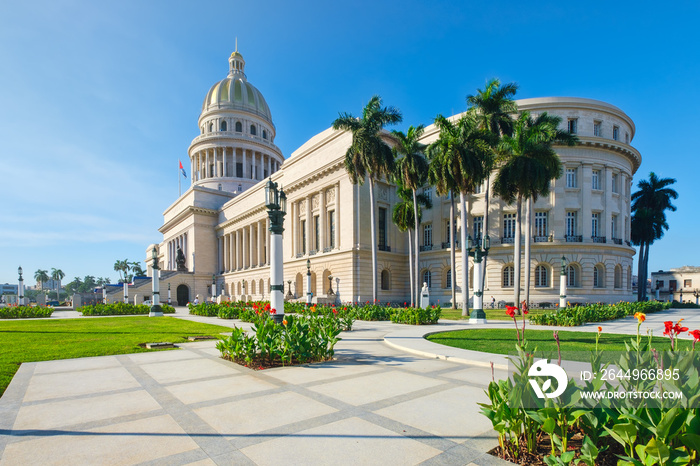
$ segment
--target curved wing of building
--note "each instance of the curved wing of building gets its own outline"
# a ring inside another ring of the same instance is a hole
[[[369,187],[352,185],[343,166],[344,157],[352,135],[328,129],[316,135],[285,159],[274,143],[275,129],[269,107],[260,91],[247,81],[242,54],[234,52],[229,59],[229,75],[207,91],[198,123],[200,133],[189,146],[193,185],[165,211],[159,259],[166,279],[191,300],[211,298],[212,291],[229,299],[267,299],[269,295],[269,223],[264,205],[264,180],[268,177],[283,186],[289,200],[284,226],[284,260],[285,296],[298,299],[305,295],[307,260],[311,263],[312,288],[315,298],[362,302],[372,298]],[[630,246],[630,193],[632,177],[642,161],[640,154],[631,144],[635,134],[635,124],[621,109],[603,102],[583,98],[553,97],[517,100],[519,108],[537,114],[544,112],[561,116],[563,128],[578,135],[581,145],[556,148],[565,168],[563,177],[553,181],[551,193],[533,204],[530,275],[532,287],[529,299],[535,303],[558,303],[561,257],[567,258],[568,299],[573,302],[612,302],[632,299],[632,261],[635,250]],[[469,233],[473,238],[489,233],[492,246],[488,258],[484,294],[486,302],[513,301],[514,207],[494,198],[485,206],[485,185],[467,199]],[[433,208],[425,212],[418,234],[421,246],[420,277],[430,286],[431,302],[449,303],[452,278],[461,276],[461,249],[458,245],[455,271],[451,265],[448,233],[450,200],[425,189],[433,199]],[[379,300],[403,303],[409,295],[407,234],[399,231],[391,221],[391,210],[398,201],[393,185],[381,181],[376,189]],[[437,128],[428,125],[422,141],[428,143],[437,138]],[[186,272],[176,272],[178,248],[184,255]],[[459,302],[462,284],[456,282]],[[488,225],[483,221],[488,207]]]

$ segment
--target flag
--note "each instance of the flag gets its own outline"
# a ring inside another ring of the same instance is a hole
[[[179,169],[181,170],[182,174],[186,179],[187,177],[187,176],[182,164],[180,160],[179,163]]]

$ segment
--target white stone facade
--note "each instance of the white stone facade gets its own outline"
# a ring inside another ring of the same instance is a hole
[[[698,303],[698,299],[695,295],[700,294],[700,267],[685,266],[678,268],[673,268],[668,271],[651,272],[651,288],[650,299],[654,299],[658,289],[658,299],[665,301],[674,301]]]
[[[231,56],[229,76],[208,91],[198,123],[201,134],[193,140],[189,150],[194,184],[165,211],[159,262],[164,270],[175,270],[176,245],[181,245],[186,257],[190,299],[210,297],[212,280],[216,281],[216,289],[232,299],[267,299],[269,295],[269,223],[264,205],[264,185],[267,176],[283,187],[288,199],[283,245],[285,293],[303,299],[306,287],[306,262],[311,262],[313,296],[325,298],[333,276],[332,288],[342,301],[368,301],[372,295],[369,193],[368,184],[352,185],[342,163],[352,135],[327,129],[305,143],[285,160],[274,143],[275,131],[270,111],[261,94],[244,78],[242,57],[236,52]],[[531,302],[558,303],[561,256],[568,260],[569,301],[610,302],[632,299],[631,275],[634,250],[629,243],[631,178],[641,163],[640,153],[630,145],[636,131],[632,120],[621,110],[604,102],[577,98],[542,98],[517,101],[520,109],[536,113],[547,112],[562,117],[562,125],[578,135],[581,145],[557,148],[565,168],[564,176],[554,181],[550,195],[535,202],[532,214]],[[380,301],[408,301],[408,238],[391,221],[392,208],[398,200],[392,185],[379,182],[376,188],[378,231],[378,285]],[[454,273],[450,266],[447,231],[450,199],[437,197],[432,188],[433,208],[425,212],[419,233],[421,281],[429,280],[431,302],[450,302],[449,280],[457,276],[458,303],[461,295],[460,247],[457,251]],[[513,221],[514,208],[492,197],[489,207],[488,231],[492,246],[488,257],[484,301],[512,301]],[[468,231],[473,237],[484,231],[485,191],[468,196]],[[423,139],[426,144],[438,138],[437,128],[428,125]],[[457,201],[455,238],[459,238],[459,205]]]

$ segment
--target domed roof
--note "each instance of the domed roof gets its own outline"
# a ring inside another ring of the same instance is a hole
[[[245,61],[240,53],[236,50],[229,58],[230,69],[227,77],[213,85],[208,92],[203,102],[202,113],[212,110],[227,109],[242,110],[256,115],[273,124],[270,110],[261,92],[248,81],[244,72]]]

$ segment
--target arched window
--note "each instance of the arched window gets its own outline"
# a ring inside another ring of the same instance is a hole
[[[548,268],[543,265],[538,265],[535,269],[535,287],[549,287],[548,274]]]
[[[256,135],[256,127],[253,125],[251,125],[250,128],[250,134],[252,135]]]
[[[213,132],[213,123],[210,123],[209,125],[208,132],[211,132],[209,133]]]
[[[447,269],[445,279],[445,288],[451,288],[452,286],[452,272],[451,268],[449,269]]]
[[[594,268],[593,273],[593,284],[594,288],[605,288],[605,275],[604,268],[601,264],[597,264]]]
[[[577,269],[575,265],[568,265],[566,270],[567,274],[567,286],[570,287],[578,287],[578,273]]]
[[[514,266],[510,265],[503,268],[502,277],[502,288],[510,288],[514,287]]]
[[[236,122],[235,125],[235,131],[238,132],[242,132],[242,123],[240,122]]]
[[[252,294],[256,294],[256,284],[255,280],[252,280],[251,283],[251,289],[250,293]]]
[[[381,273],[381,289],[384,290],[390,290],[390,281],[391,283],[390,273],[388,270],[384,269]]]
[[[264,283],[263,279],[260,279],[259,282],[259,291],[262,297],[263,295],[264,297]]]
[[[227,123],[225,120],[221,122],[220,127],[220,131],[227,131]]]
[[[430,289],[431,287],[431,273],[429,270],[425,270],[422,275],[423,279],[423,283],[426,283],[428,288]],[[422,287],[422,284],[419,286]]]
[[[267,139],[267,134],[266,130],[263,130],[262,135],[263,139],[267,140],[265,139]]]
[[[615,266],[614,275],[614,288],[622,288],[622,268],[619,264]]]

